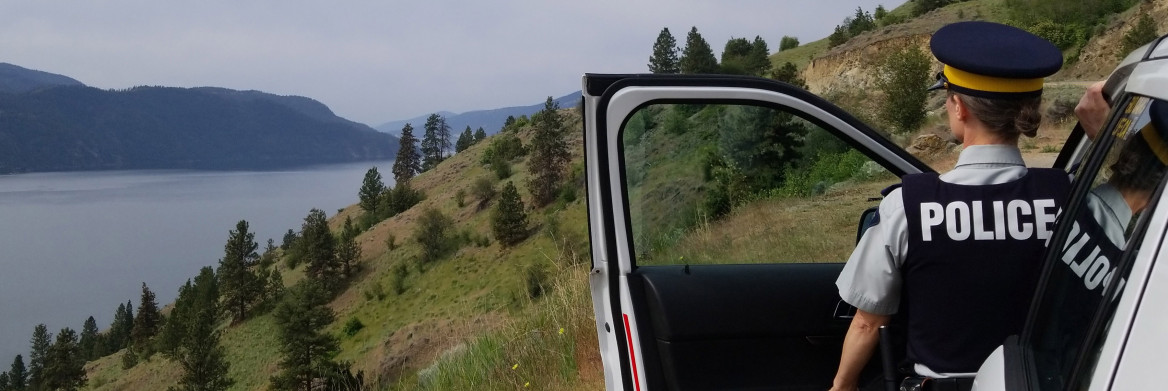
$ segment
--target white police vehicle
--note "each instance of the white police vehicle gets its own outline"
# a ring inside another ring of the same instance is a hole
[[[583,79],[587,186],[592,263],[590,283],[607,390],[781,389],[786,390],[822,390],[830,387],[851,315],[848,306],[840,301],[834,282],[856,238],[856,219],[877,202],[865,198],[905,174],[929,171],[928,167],[841,109],[801,89],[765,79],[742,77],[588,74]],[[1077,127],[1054,163],[1074,176],[1070,197],[1050,240],[1044,272],[1023,334],[1009,339],[985,361],[975,380],[974,390],[1162,390],[1168,334],[1168,248],[1168,197],[1164,197],[1163,162],[1168,161],[1168,143],[1156,134],[1168,134],[1168,125],[1156,130],[1155,109],[1168,106],[1168,41],[1164,37],[1129,55],[1109,78],[1106,87],[1113,109],[1104,130],[1091,142]],[[1119,191],[1131,214],[1100,208],[1103,190],[1124,176],[1145,182],[1142,192]],[[1131,144],[1150,145],[1162,164],[1133,168]],[[880,381],[880,361],[877,356],[865,371],[865,379]],[[757,199],[735,198],[767,189],[782,196]],[[713,219],[734,206],[726,220]],[[855,174],[840,178],[841,169]]]

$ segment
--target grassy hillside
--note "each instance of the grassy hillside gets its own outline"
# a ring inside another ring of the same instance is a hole
[[[491,239],[486,247],[468,243],[442,260],[424,265],[416,261],[421,248],[413,241],[413,229],[422,208],[436,208],[452,218],[458,236],[474,238],[491,237],[488,218],[493,202],[482,209],[469,193],[461,207],[454,196],[482,177],[495,178],[495,174],[479,162],[491,138],[487,139],[412,180],[412,185],[426,194],[426,199],[409,210],[374,226],[356,238],[362,247],[362,270],[330,304],[337,318],[327,331],[340,337],[341,350],[336,360],[351,362],[376,389],[450,388],[441,385],[471,381],[465,375],[449,374],[468,369],[452,363],[471,355],[482,371],[498,371],[488,383],[503,386],[504,379],[518,376],[554,389],[602,388],[586,286],[587,266],[587,219],[583,198],[559,202],[542,209],[528,209],[532,230],[530,238],[510,249]],[[223,340],[236,390],[267,389],[269,377],[278,371],[277,327],[271,314],[263,314],[234,325],[222,324]],[[174,384],[180,369],[159,354],[127,371],[122,369],[120,352],[87,364],[91,390],[162,389]],[[512,161],[513,176],[496,183],[496,189],[511,180],[526,200],[528,196],[526,160]],[[572,130],[570,144],[575,155],[570,169],[582,173],[580,132]],[[330,224],[336,231],[347,216],[357,217],[362,211],[354,204],[331,217]],[[365,327],[350,337],[341,332],[344,323],[357,318]],[[302,267],[284,271],[285,284],[290,286],[303,278]],[[574,128],[581,122],[574,110],[563,110],[566,124]],[[545,343],[556,343],[554,350],[568,356],[547,356]],[[543,293],[532,298],[530,285],[543,286]],[[530,128],[520,129],[520,138],[529,142]],[[390,251],[385,240],[394,236],[397,248]],[[498,368],[481,367],[487,362],[499,362]],[[519,362],[524,369],[508,369]],[[361,183],[353,183],[354,195]],[[548,366],[556,370],[542,373]]]

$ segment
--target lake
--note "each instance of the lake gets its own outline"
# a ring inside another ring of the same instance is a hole
[[[174,300],[180,285],[197,274],[201,266],[217,266],[229,233],[240,219],[248,221],[262,252],[268,238],[273,238],[278,246],[288,228],[297,231],[311,208],[319,208],[332,217],[338,209],[355,203],[365,172],[375,165],[388,185],[392,185],[391,161],[319,166],[293,170],[257,172],[139,171],[43,173],[0,176],[0,368],[6,369],[15,354],[22,354],[27,366],[29,341],[36,324],[45,323],[52,334],[67,326],[79,333],[86,317],[94,316],[100,329],[107,329],[120,302],[132,301],[136,313],[144,281],[156,295],[160,307]]]

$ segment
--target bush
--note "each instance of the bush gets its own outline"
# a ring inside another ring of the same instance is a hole
[[[478,207],[480,210],[484,208],[496,194],[493,182],[487,177],[480,177],[476,179],[471,188],[471,193],[474,198],[478,200]]]
[[[1056,23],[1050,20],[1042,20],[1029,26],[1026,30],[1049,41],[1061,50],[1065,50],[1078,45],[1084,41],[1090,30],[1079,24],[1064,24]]]
[[[512,175],[512,171],[510,163],[500,158],[501,159],[495,159],[490,162],[491,169],[499,180],[506,179]]]
[[[405,281],[409,272],[405,263],[399,262],[391,269],[391,290],[397,295],[404,293],[406,289]]]
[[[916,131],[925,119],[925,106],[928,96],[927,88],[930,80],[930,59],[918,47],[912,46],[887,56],[880,68],[879,77],[876,84],[878,89],[884,93],[880,113],[881,118],[892,125],[901,134]]]
[[[1120,55],[1124,56],[1133,51],[1157,38],[1159,35],[1156,30],[1155,22],[1148,13],[1143,13],[1140,17],[1135,26],[1124,35],[1123,40],[1123,45],[1121,49]]]
[[[396,242],[396,236],[393,234],[389,234],[385,241],[386,246],[387,250],[391,252],[395,250],[399,246]]]
[[[522,156],[526,155],[527,149],[519,138],[513,133],[502,133],[495,136],[483,153],[480,162],[484,164],[494,164],[494,161],[498,159],[508,162]]]
[[[463,189],[458,189],[455,194],[455,200],[458,207],[461,208],[465,206],[465,201],[466,191]]]
[[[500,195],[500,199],[491,215],[491,228],[495,238],[505,246],[512,246],[522,241],[528,236],[527,215],[524,209],[525,207],[513,183],[508,182]]]
[[[538,298],[546,293],[548,280],[549,278],[548,273],[542,265],[534,264],[527,267],[524,272],[524,277],[525,291],[528,297],[532,299]]]
[[[346,335],[350,337],[356,335],[359,331],[365,327],[365,326],[358,318],[354,316],[347,321],[343,327],[342,332]]]
[[[448,254],[455,247],[449,233],[453,228],[453,221],[441,212],[432,208],[427,208],[420,217],[414,232],[415,239],[422,247],[422,255],[421,260],[425,262],[433,262]]]

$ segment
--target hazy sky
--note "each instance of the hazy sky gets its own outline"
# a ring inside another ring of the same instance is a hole
[[[718,55],[729,38],[762,36],[774,52],[783,34],[795,36],[805,43],[824,37],[859,5],[870,12],[879,3],[891,10],[903,0],[733,0],[445,1],[193,1],[189,2],[0,0],[0,62],[66,75],[94,87],[120,89],[139,85],[206,86],[259,90],[284,95],[302,95],[322,101],[341,116],[373,126],[441,110],[458,112],[539,103],[546,97],[563,95],[580,89],[580,76],[585,72],[618,73],[646,72],[651,48],[661,27],[668,27],[682,46],[690,26],[696,26]]]

